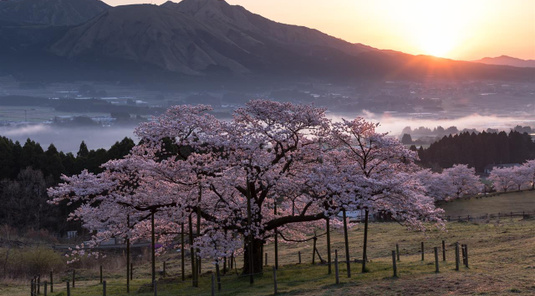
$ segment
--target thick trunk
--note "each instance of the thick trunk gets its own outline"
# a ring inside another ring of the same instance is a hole
[[[254,274],[262,272],[262,256],[263,256],[262,252],[263,240],[259,239],[253,239],[252,248],[248,245],[246,246],[244,254],[244,265],[243,274],[249,274],[252,272]],[[250,261],[250,254],[250,250],[252,250],[252,260]],[[251,261],[253,265],[251,269],[250,262]]]

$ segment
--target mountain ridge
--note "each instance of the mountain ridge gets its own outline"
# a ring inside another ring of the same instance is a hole
[[[475,62],[493,65],[500,65],[518,67],[531,67],[529,68],[535,67],[535,60],[526,60],[513,57],[505,55],[500,55],[502,56],[494,57],[487,57],[477,60],[473,61]]]
[[[512,79],[535,80],[533,69],[505,67],[444,59],[427,56],[416,56],[391,50],[381,50],[362,44],[348,42],[307,27],[278,23],[221,0],[184,0],[178,3],[168,2],[158,6],[149,4],[109,7],[82,23],[74,25],[38,25],[0,26],[0,74],[10,74],[20,77],[39,77],[40,73],[47,73],[49,67],[64,69],[58,77],[93,79],[107,79],[122,80],[134,76],[140,79],[153,76],[174,78],[187,76],[195,78],[212,77],[239,80],[244,78],[253,79],[305,80],[310,79],[325,79],[333,81],[360,79],[499,79]],[[43,0],[66,4],[64,0]],[[96,0],[71,0],[78,1],[101,2]],[[0,23],[7,21],[0,18]]]

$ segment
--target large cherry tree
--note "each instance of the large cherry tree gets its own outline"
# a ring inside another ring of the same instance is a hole
[[[278,231],[293,235],[309,231],[310,223],[334,217],[343,209],[364,208],[382,210],[402,221],[421,226],[418,221],[425,219],[436,219],[439,212],[434,207],[431,199],[424,196],[417,180],[412,176],[414,155],[395,141],[375,132],[371,125],[362,119],[333,125],[325,116],[325,110],[304,105],[257,100],[235,111],[233,120],[220,120],[211,115],[208,106],[175,106],[159,117],[138,127],[135,132],[141,141],[125,159],[111,161],[103,166],[104,171],[97,175],[84,172],[80,175],[64,178],[64,183],[48,191],[56,203],[64,199],[82,203],[72,216],[83,221],[85,226],[91,230],[103,230],[94,238],[97,243],[100,236],[147,237],[151,233],[148,220],[152,220],[161,235],[159,240],[172,239],[186,223],[189,227],[189,234],[193,233],[192,218],[197,220],[196,237],[190,236],[198,256],[213,258],[217,261],[244,247],[244,273],[260,272],[262,268],[262,245]]]

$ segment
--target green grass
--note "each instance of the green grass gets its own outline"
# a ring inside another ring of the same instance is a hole
[[[454,217],[471,215],[472,216],[481,216],[487,214],[508,213],[512,212],[535,211],[535,191],[524,191],[522,192],[518,192],[504,193],[487,197],[464,199],[457,200],[440,204],[438,205],[445,210],[445,215]]]
[[[345,262],[340,264],[340,284],[336,285],[334,274],[327,274],[327,265],[312,265],[312,242],[295,244],[280,244],[280,268],[277,274],[279,294],[284,295],[483,295],[535,295],[535,219],[508,218],[484,223],[452,222],[447,224],[447,230],[443,231],[430,227],[426,233],[411,231],[396,223],[371,223],[369,228],[368,257],[370,261],[367,265],[369,272],[361,273],[361,264],[351,263],[352,278],[347,278]],[[263,275],[256,276],[254,285],[249,285],[249,279],[233,272],[222,277],[222,292],[216,295],[273,295],[272,269],[273,259],[273,245],[266,245],[265,250],[268,254],[268,264]],[[158,281],[158,295],[210,295],[212,265],[208,262],[203,262],[203,272],[199,288],[191,288],[191,278],[183,282],[177,277],[180,265],[178,261],[169,261],[168,266],[169,277]],[[80,270],[76,273],[86,281],[78,281],[71,294],[85,296],[102,295],[102,288],[97,279],[98,273],[94,270]],[[135,266],[135,278],[132,284],[130,295],[153,295],[145,285],[150,282],[150,265]],[[125,282],[122,270],[105,272],[108,287],[107,295],[126,295]],[[350,228],[350,246],[351,260],[362,258],[363,224]],[[469,246],[469,268],[461,267],[461,271],[455,271],[454,252],[455,241]],[[29,289],[26,282],[6,282],[0,289],[0,295],[28,295]],[[440,273],[435,273],[433,247],[440,247],[442,239],[446,241],[447,261],[443,262],[440,255]],[[335,230],[332,239],[332,250],[338,250],[339,259],[344,259],[343,236],[341,230]],[[399,278],[392,278],[391,251],[395,249],[396,242],[400,246],[401,260],[398,264]],[[320,254],[327,259],[325,236],[317,241]],[[65,283],[56,284],[55,293],[47,294],[54,296],[65,295]],[[421,261],[420,244],[423,240],[425,244],[425,260]],[[478,209],[478,203],[486,199],[478,199],[473,203],[462,203]],[[534,191],[510,196],[523,195],[533,199]],[[302,264],[297,264],[299,250],[302,254]],[[167,259],[175,259],[177,254],[163,256]],[[509,198],[507,194],[495,198]]]

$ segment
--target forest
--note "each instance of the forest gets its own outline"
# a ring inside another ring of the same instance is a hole
[[[58,206],[47,204],[49,198],[46,191],[48,187],[58,184],[61,174],[69,175],[78,174],[85,169],[96,173],[101,171],[100,165],[111,159],[118,159],[129,153],[134,144],[133,140],[126,138],[107,149],[89,150],[85,142],[82,142],[76,155],[72,153],[59,152],[53,144],[45,150],[37,143],[29,139],[22,145],[5,137],[0,137],[0,205],[0,225],[8,225],[19,230],[36,229],[45,229],[53,233],[64,234],[67,230],[80,229],[79,223],[66,222],[69,214],[76,206],[63,203]]]
[[[511,131],[508,133],[502,131],[497,133],[482,132],[477,134],[475,133],[464,132],[456,135],[445,136],[437,142],[433,143],[425,150],[422,146],[418,150],[418,154],[422,165],[437,171],[451,167],[455,164],[465,164],[471,167],[475,168],[476,172],[483,173],[486,166],[491,165],[515,163],[520,164],[529,159],[535,158],[535,144],[529,134],[516,131]],[[411,149],[415,150],[414,145]]]

